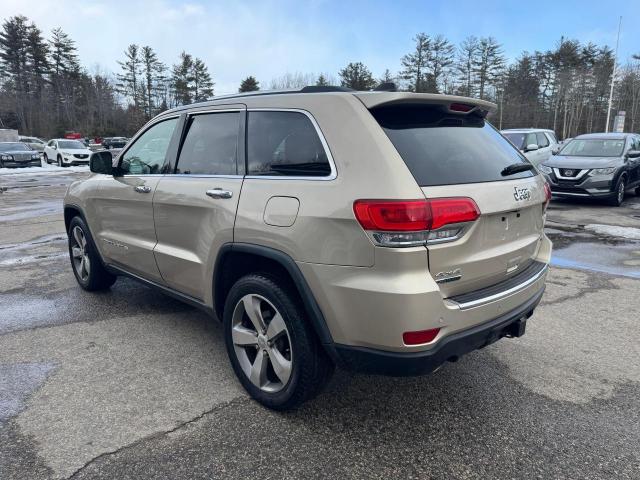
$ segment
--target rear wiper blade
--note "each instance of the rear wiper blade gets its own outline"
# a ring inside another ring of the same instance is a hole
[[[528,163],[516,163],[508,166],[504,168],[501,172],[501,176],[507,176],[515,174],[521,172],[529,170],[533,170],[536,168],[532,164]]]

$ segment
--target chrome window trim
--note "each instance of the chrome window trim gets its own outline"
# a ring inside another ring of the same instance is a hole
[[[506,290],[492,295],[467,302],[460,303],[451,301],[452,303],[460,308],[460,310],[464,310],[484,305],[503,298],[510,296],[523,290],[540,280],[548,271],[549,268],[548,263],[542,270],[522,283]]]
[[[579,170],[579,174],[574,177],[568,177],[562,176],[560,172],[560,168],[554,167],[552,167],[553,170],[557,178],[565,180],[577,180],[583,177],[589,170],[590,169],[584,169],[566,168],[562,167],[565,169],[575,170]]]
[[[316,120],[311,113],[303,109],[287,108],[259,107],[261,108],[248,108],[247,112],[257,111],[258,112],[292,112],[304,114],[311,122],[320,140],[329,163],[331,171],[329,175],[324,177],[316,176],[288,176],[266,175],[245,175],[245,179],[283,180],[300,180],[323,181],[329,181],[337,179],[337,169],[331,151],[325,138]],[[247,140],[249,133],[248,124],[247,126]],[[248,162],[247,169],[248,171]]]

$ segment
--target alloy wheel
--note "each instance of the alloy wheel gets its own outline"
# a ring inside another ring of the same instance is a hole
[[[72,231],[72,234],[70,239],[71,243],[71,251],[74,268],[79,278],[84,282],[88,281],[91,270],[91,264],[87,250],[87,242],[86,237],[83,231],[79,226],[75,226]]]
[[[289,332],[282,316],[271,302],[259,295],[249,294],[241,298],[235,306],[232,319],[232,337],[235,354],[242,370],[249,380],[257,387],[266,392],[273,393],[280,391],[286,386],[292,373],[293,357]]]

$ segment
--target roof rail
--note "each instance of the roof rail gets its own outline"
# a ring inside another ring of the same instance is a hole
[[[378,86],[374,88],[374,91],[380,91],[395,92],[397,91],[397,87],[395,83],[393,82],[383,82],[378,85]]]
[[[299,90],[299,93],[311,93],[332,92],[352,92],[356,91],[347,87],[325,85],[327,86],[306,86]]]

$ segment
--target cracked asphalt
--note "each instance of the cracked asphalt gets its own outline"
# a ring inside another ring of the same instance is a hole
[[[127,279],[120,279],[108,293],[88,294],[77,287],[67,258],[61,199],[68,183],[86,173],[51,172],[44,174],[0,175],[0,266],[0,479],[267,478],[330,478],[513,479],[640,478],[640,240],[619,237],[620,231],[608,227],[640,228],[640,197],[628,196],[622,208],[616,209],[587,202],[553,201],[548,214],[548,232],[556,248],[545,297],[521,339],[505,339],[425,377],[398,379],[337,372],[323,394],[297,411],[283,414],[268,411],[249,399],[236,380],[226,358],[220,326],[196,310]]]

